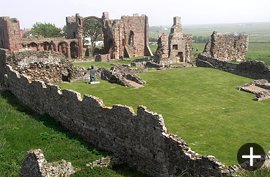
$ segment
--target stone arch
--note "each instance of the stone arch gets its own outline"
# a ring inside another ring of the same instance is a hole
[[[56,45],[52,40],[50,43],[50,48],[48,48],[52,51],[57,51],[57,49]]]
[[[94,16],[87,16],[89,17],[85,17],[84,16],[83,21],[91,19],[94,19],[99,21],[102,22],[102,18],[101,18]]]
[[[27,44],[27,47],[32,50],[38,51],[38,44],[34,42],[30,42],[32,43]]]
[[[68,54],[69,46],[67,42],[63,41],[61,42],[59,42],[58,47],[58,52],[62,53],[63,54],[67,57],[69,57]]]
[[[76,41],[72,41],[71,43],[70,41],[70,50],[71,58],[78,58],[78,43]]]
[[[134,46],[134,32],[131,30],[129,34],[128,43],[128,45],[133,46]]]
[[[44,52],[45,51],[51,50],[50,49],[50,45],[51,46],[49,42],[45,41],[47,42],[43,42],[42,44]]]

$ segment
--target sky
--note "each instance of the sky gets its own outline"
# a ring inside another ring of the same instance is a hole
[[[37,22],[43,22],[52,23],[59,27],[63,27],[65,24],[65,17],[74,15],[77,13],[84,17],[89,16],[93,16],[102,17],[102,12],[106,11],[109,12],[110,19],[118,19],[123,15],[132,15],[135,13],[144,14],[149,17],[149,26],[158,26],[162,25],[171,26],[174,16],[180,16],[182,20],[182,25],[207,24],[236,23],[263,22],[270,22],[270,0],[162,0],[83,0],[0,0],[0,16],[8,16],[17,18],[20,22],[21,28],[31,28],[32,25]]]

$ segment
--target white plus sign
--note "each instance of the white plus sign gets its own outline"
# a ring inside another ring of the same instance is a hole
[[[253,159],[260,159],[261,157],[261,155],[253,155],[253,147],[250,147],[250,155],[242,155],[242,158],[245,158],[250,159],[250,165],[252,168],[253,164]]]

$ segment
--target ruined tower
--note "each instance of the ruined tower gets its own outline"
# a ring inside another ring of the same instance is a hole
[[[20,42],[21,42],[20,27],[19,21],[15,18],[4,17],[0,17],[0,48],[8,49],[11,51],[17,51],[22,48],[21,47]]]
[[[148,42],[149,42],[148,37],[149,30],[148,17],[144,15],[139,16],[137,13],[132,16],[122,16],[121,19],[113,20],[109,20],[109,16],[108,12],[104,12],[102,18],[104,26],[103,33],[104,31],[104,45],[105,53],[108,53],[112,59],[118,59],[124,57],[147,56],[151,56],[152,54],[150,50]]]
[[[188,62],[191,60],[192,40],[192,36],[187,34],[183,34],[182,30],[181,19],[180,17],[174,17],[173,19],[173,23],[169,36],[163,33],[158,40],[158,47],[156,53],[157,59],[156,57],[156,62],[161,63],[165,63],[169,64],[176,63],[183,63]]]
[[[75,39],[79,40],[76,42],[72,42],[69,47],[71,52],[71,54],[70,54],[72,58],[83,58],[83,17],[82,17],[78,14],[77,14],[74,16],[66,17],[67,36],[68,39]]]
[[[173,23],[174,22],[170,32],[169,39],[169,56],[172,60],[174,59],[179,62],[185,62],[185,44],[183,36],[181,21],[181,18],[179,17],[174,17]]]

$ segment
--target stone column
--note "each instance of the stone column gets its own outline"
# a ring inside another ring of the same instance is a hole
[[[71,55],[70,46],[67,46],[67,49],[68,59],[71,59]]]

